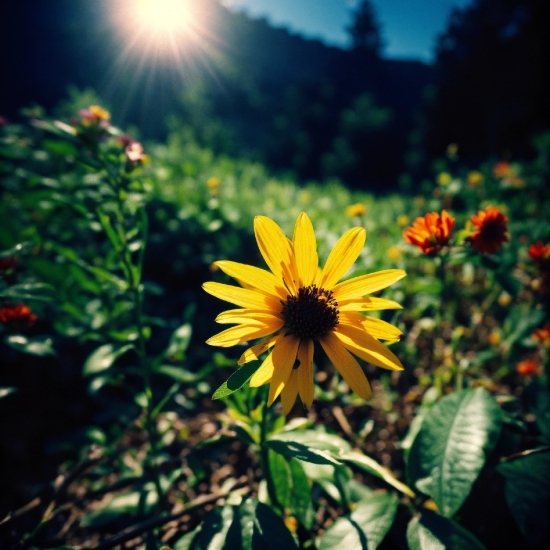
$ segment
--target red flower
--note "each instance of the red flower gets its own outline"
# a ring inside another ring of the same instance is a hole
[[[531,375],[537,373],[539,366],[537,362],[532,360],[524,360],[517,364],[516,369],[517,372],[522,375]]]
[[[493,166],[493,174],[495,178],[500,179],[510,175],[511,171],[511,167],[509,163],[505,161],[500,161]]]
[[[406,242],[415,245],[425,254],[435,254],[448,244],[450,235],[454,225],[455,219],[449,215],[446,210],[442,210],[441,215],[436,212],[432,212],[427,214],[423,217],[416,218],[412,225],[403,231],[403,236]]]
[[[33,314],[31,308],[22,304],[17,304],[16,306],[4,305],[0,310],[0,322],[9,327],[18,329],[31,326],[37,320],[37,316]]]
[[[542,265],[545,261],[550,260],[550,244],[544,244],[540,241],[535,244],[530,246],[528,250],[529,255],[535,262]]]
[[[485,211],[479,211],[477,215],[471,216],[470,220],[477,227],[474,231],[468,238],[472,245],[478,252],[492,254],[502,248],[502,243],[510,241],[507,232],[507,225],[508,219],[498,207],[488,206]]]

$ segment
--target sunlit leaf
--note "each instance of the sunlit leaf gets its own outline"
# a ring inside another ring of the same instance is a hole
[[[309,447],[298,442],[286,438],[282,440],[277,437],[283,434],[278,434],[265,442],[264,445],[276,452],[288,458],[296,458],[303,461],[318,464],[341,464],[338,460],[333,457],[329,452]]]
[[[134,348],[133,344],[128,344],[121,347],[118,347],[112,344],[106,344],[96,349],[87,359],[84,364],[83,371],[83,375],[86,376],[96,374],[110,368],[117,359],[129,350]]]
[[[391,527],[397,511],[398,501],[394,494],[374,494],[366,500],[359,501],[351,513],[337,520],[325,533],[321,538],[318,546],[319,550],[340,550],[344,549],[357,550],[375,550],[380,544]]]
[[[213,394],[212,399],[220,399],[228,396],[241,388],[251,377],[259,367],[261,363],[254,361],[244,365],[232,374]]]
[[[39,336],[29,337],[21,335],[12,335],[5,338],[5,342],[11,347],[21,352],[33,355],[39,356],[56,355],[56,353],[52,346],[53,346],[53,339],[48,336]]]
[[[472,390],[468,389],[444,397],[429,410],[411,447],[408,459],[408,479],[423,493],[430,496],[437,504],[443,515],[451,517],[456,513],[468,495],[485,462],[486,456],[495,445],[500,433],[502,416],[500,409],[492,396],[482,388]]]

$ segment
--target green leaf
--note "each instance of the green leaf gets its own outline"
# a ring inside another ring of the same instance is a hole
[[[119,235],[112,226],[111,221],[108,215],[99,208],[97,208],[96,211],[100,223],[107,236],[113,247],[117,252],[121,251],[124,247],[124,243]]]
[[[87,359],[84,364],[83,371],[83,376],[87,376],[99,373],[110,368],[117,359],[129,350],[134,348],[133,344],[128,344],[121,347],[118,347],[112,344],[105,344],[96,349]]]
[[[179,539],[177,541],[172,547],[172,550],[193,550],[194,543],[198,537],[199,534],[202,528],[202,525],[200,525],[192,531],[189,532]]]
[[[225,505],[225,506],[213,509],[205,517],[196,539],[190,547],[194,550],[223,550],[226,542],[227,534],[234,520],[235,510],[233,506]]]
[[[80,523],[82,527],[97,527],[113,523],[128,516],[143,515],[151,512],[157,501],[157,494],[152,484],[147,484],[142,489],[121,494],[116,496],[100,509],[87,513],[82,519]]]
[[[12,335],[5,338],[5,343],[11,347],[21,352],[37,356],[56,355],[56,353],[52,346],[53,345],[53,341],[51,337],[42,335],[33,337],[28,337],[21,335]]]
[[[414,492],[406,485],[398,480],[391,471],[377,463],[375,460],[368,456],[357,452],[350,452],[338,456],[339,460],[356,465],[371,474],[385,481],[392,486],[409,497],[414,498],[415,496]]]
[[[435,513],[429,510],[423,510],[421,518],[414,518],[409,524],[407,530],[407,542],[410,550],[485,550],[484,545],[470,532],[451,520]]]
[[[467,497],[485,462],[486,455],[490,452],[496,443],[500,433],[502,418],[501,410],[490,394],[482,388],[472,390],[467,389],[444,397],[429,410],[411,447],[408,459],[408,479],[423,493],[430,496],[436,503],[444,516],[451,517],[456,513]]]
[[[397,511],[398,499],[394,494],[384,493],[386,494],[374,494],[367,500],[359,501],[351,513],[337,520],[325,533],[320,539],[319,550],[340,550],[344,549],[357,550],[375,550],[380,544],[391,527]]]
[[[282,440],[277,437],[284,434],[278,434],[272,438],[271,438],[264,443],[265,446],[282,455],[289,458],[296,458],[303,461],[318,464],[327,464],[337,465],[342,464],[328,452],[308,447],[298,442],[286,439]]]
[[[250,378],[260,366],[260,362],[251,362],[242,366],[229,377],[213,394],[212,399],[220,399],[228,396],[241,388]]]
[[[169,344],[164,354],[165,357],[172,358],[177,361],[181,361],[185,358],[185,353],[189,345],[192,334],[192,327],[190,323],[185,323],[175,330],[171,337]]]
[[[311,528],[314,517],[311,504],[310,487],[309,482],[299,461],[295,459],[291,458],[287,460],[282,456],[272,451],[269,451],[269,470],[273,483],[276,497],[278,502],[301,522],[307,529]]]
[[[228,538],[227,549],[233,548],[241,550],[297,550],[296,544],[292,536],[286,527],[282,519],[273,512],[269,507],[255,499],[250,498],[243,501],[238,508],[238,515],[240,522],[240,531],[238,539]]]
[[[351,451],[351,445],[346,441],[336,435],[325,432],[318,429],[305,430],[288,432],[281,432],[271,436],[270,439],[276,439],[282,441],[289,441],[296,442],[311,448],[324,451],[335,454],[341,454]]]
[[[53,296],[54,288],[50,285],[43,283],[23,283],[14,285],[0,292],[0,297],[3,298],[15,300],[26,300],[49,301],[53,301]]]
[[[531,545],[536,546],[548,537],[549,531],[550,503],[550,452],[537,452],[501,464],[496,468],[505,478],[505,498],[514,518],[520,529]]]

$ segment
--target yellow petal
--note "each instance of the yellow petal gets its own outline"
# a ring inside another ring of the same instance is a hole
[[[251,290],[215,282],[205,282],[202,287],[206,292],[218,298],[223,300],[245,308],[273,311],[280,312],[281,306],[279,299],[273,296],[269,296],[262,293]]]
[[[371,395],[370,385],[362,369],[354,357],[343,346],[333,332],[329,332],[327,335],[320,339],[320,342],[330,360],[352,390],[358,395],[364,399],[369,399]]]
[[[356,227],[349,230],[341,237],[332,250],[324,267],[319,285],[321,288],[332,289],[333,285],[344,275],[357,259],[363,247],[366,237],[366,232],[364,228]]]
[[[403,370],[403,366],[397,357],[385,346],[379,342],[362,328],[353,327],[339,324],[334,331],[335,335],[347,349],[362,359],[379,367],[392,370]]]
[[[298,388],[301,400],[306,408],[310,408],[312,404],[314,395],[313,368],[314,343],[311,339],[306,341],[302,341],[298,353],[298,359],[300,362],[300,366],[296,370],[298,378]]]
[[[251,387],[258,387],[270,381],[273,375],[274,370],[273,359],[272,361],[273,352],[267,355],[262,364],[259,368],[254,374],[250,380],[249,385]]]
[[[338,302],[348,299],[357,299],[368,294],[375,292],[393,284],[402,278],[406,276],[406,271],[399,269],[394,269],[390,270],[386,270],[373,273],[353,278],[338,284],[332,289],[334,293],[334,299]]]
[[[273,325],[239,325],[225,330],[213,336],[206,341],[206,343],[213,346],[230,347],[243,342],[266,336],[273,333],[281,327],[274,327]],[[281,326],[283,323],[281,320]]]
[[[230,261],[218,261],[214,264],[228,275],[238,280],[243,286],[285,299],[288,293],[281,281],[271,273],[265,270],[252,266]]]
[[[251,361],[256,360],[260,357],[259,356],[269,349],[276,343],[278,339],[282,337],[281,335],[274,335],[259,343],[251,347],[244,352],[241,356],[238,362],[239,365],[245,364]]]
[[[254,220],[254,229],[257,242],[260,251],[267,264],[275,276],[286,284],[293,293],[296,291],[296,283],[297,275],[294,267],[294,257],[291,243],[277,224],[269,218],[264,216],[256,216]]]
[[[358,326],[362,325],[369,334],[375,338],[385,340],[398,341],[402,335],[402,333],[398,328],[391,324],[379,319],[362,315],[361,313],[355,312],[340,312],[339,320],[340,324],[352,326]]]
[[[358,299],[344,300],[338,301],[338,307],[339,311],[377,311],[391,309],[402,309],[402,306],[398,303],[394,301],[381,298],[371,297]]]
[[[274,348],[272,353],[274,368],[271,380],[268,399],[268,405],[271,405],[281,392],[287,382],[296,360],[300,340],[292,335],[288,335],[281,339]]]
[[[269,312],[257,310],[243,309],[235,309],[231,310],[227,310],[221,313],[216,317],[215,321],[221,324],[252,324],[257,323],[267,324],[272,322],[275,323],[282,318],[279,315]]]
[[[281,393],[281,398],[283,413],[285,416],[289,414],[296,400],[298,392],[298,376],[297,371],[300,369],[293,369],[286,384],[285,385]]]
[[[299,278],[300,280],[299,286],[308,286],[313,283],[318,267],[318,260],[316,240],[312,224],[306,213],[302,212],[297,219],[293,236],[293,246]]]

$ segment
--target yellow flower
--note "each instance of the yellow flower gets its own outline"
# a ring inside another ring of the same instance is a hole
[[[219,189],[221,182],[219,178],[215,177],[211,177],[207,180],[206,184],[209,191],[211,195],[217,195],[219,191]]]
[[[437,183],[441,186],[447,186],[451,183],[452,179],[451,175],[447,172],[441,172],[437,177]]]
[[[346,210],[346,215],[350,217],[355,217],[363,215],[366,211],[366,207],[364,203],[358,202],[347,207]]]
[[[397,246],[393,246],[388,249],[387,254],[388,258],[393,261],[397,261],[401,259],[401,255],[402,255],[400,250]]]
[[[399,226],[404,227],[408,225],[409,225],[410,220],[409,216],[405,215],[406,214],[402,214],[397,217],[397,222]]]
[[[256,216],[254,223],[255,236],[261,253],[271,271],[229,261],[219,261],[215,264],[224,272],[238,281],[244,288],[213,282],[203,284],[204,291],[242,308],[222,312],[215,320],[220,323],[236,325],[210,338],[207,343],[214,346],[229,347],[258,338],[265,338],[242,353],[239,364],[257,360],[261,354],[273,348],[249,380],[250,387],[258,387],[270,381],[268,401],[269,406],[281,394],[284,415],[289,413],[298,395],[306,407],[310,407],[314,397],[313,365],[314,343],[318,342],[351,389],[365,400],[371,396],[370,386],[362,369],[352,353],[369,363],[391,370],[402,370],[401,362],[379,340],[398,341],[402,333],[394,326],[377,318],[365,316],[359,312],[401,308],[398,303],[385,299],[365,296],[391,285],[406,275],[403,270],[395,269],[371,273],[337,283],[353,264],[362,250],[366,236],[365,228],[356,227],[347,231],[336,244],[322,269],[318,265],[315,234],[309,217],[301,212],[296,222],[292,239],[288,239],[278,225],[268,217]]]
[[[475,187],[479,185],[483,182],[484,178],[483,174],[477,170],[473,170],[468,173],[467,178],[467,182],[468,186],[473,187]]]

